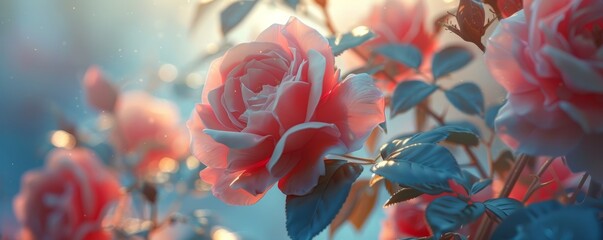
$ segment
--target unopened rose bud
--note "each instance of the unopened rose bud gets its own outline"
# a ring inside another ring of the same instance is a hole
[[[95,66],[91,66],[86,72],[84,78],[84,87],[86,94],[86,98],[89,104],[93,107],[101,111],[113,112],[119,95],[118,91],[103,75],[101,70]]]
[[[481,2],[477,2],[474,0],[461,0],[458,7],[456,16],[460,32],[462,33],[461,37],[467,41],[476,43],[481,42],[481,38],[485,32],[484,24],[485,22],[485,13],[483,5]]]

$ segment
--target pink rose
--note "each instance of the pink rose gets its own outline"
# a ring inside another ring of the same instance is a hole
[[[483,202],[494,197],[493,186],[489,186],[474,195],[469,195],[468,191],[460,184],[454,181],[448,181],[453,192],[434,195],[424,194],[414,199],[391,206],[386,209],[387,217],[383,223],[379,238],[381,240],[391,240],[412,237],[426,237],[432,235],[429,225],[425,217],[427,206],[433,201],[441,197],[448,196],[467,198],[469,203],[476,202]],[[468,234],[476,230],[478,224],[471,223],[459,229],[459,233]]]
[[[603,59],[601,43],[603,20],[600,16],[603,9],[603,2],[596,0],[525,0],[524,5],[525,9],[506,19],[502,20],[489,40],[486,55],[486,60],[494,78],[508,90],[508,101],[501,109],[496,121],[497,130],[506,143],[520,152],[533,155],[566,156],[569,166],[575,171],[589,170],[595,180],[603,181],[603,165],[598,157],[603,140]]]
[[[425,237],[431,235],[428,223],[425,218],[425,210],[427,205],[422,198],[418,198],[402,203],[400,203],[385,209],[387,216],[383,222],[381,231],[379,237],[380,240],[393,240],[411,237]]]
[[[72,150],[58,149],[52,151],[49,155],[44,169],[26,173],[22,180],[21,191],[14,200],[14,208],[16,216],[24,228],[19,239],[111,239],[111,235],[102,228],[101,222],[111,203],[117,200],[120,196],[120,187],[117,178],[105,168],[93,153],[86,149],[78,148]]]
[[[377,37],[364,44],[368,49],[361,47],[360,49],[368,55],[370,48],[376,48],[385,44],[397,43],[398,44],[411,44],[418,48],[423,54],[424,58],[430,58],[436,47],[437,43],[436,34],[428,31],[425,26],[427,19],[427,8],[423,0],[402,1],[400,0],[387,0],[383,5],[379,5],[374,7],[368,19],[365,20],[365,24],[373,31],[377,34]],[[387,71],[392,73],[398,81],[403,80],[409,77],[419,77],[412,69],[393,62],[385,66]],[[391,92],[394,88],[395,84],[386,82],[384,88]],[[429,68],[428,64],[424,64],[423,68]],[[424,62],[429,62],[425,59]]]
[[[360,149],[367,136],[376,125],[384,121],[382,93],[374,86],[369,75],[351,75],[339,82],[339,71],[335,71],[334,58],[327,40],[316,31],[292,17],[286,25],[275,24],[261,33],[256,41],[237,45],[211,64],[201,101],[188,123],[193,142],[192,149],[195,156],[208,167],[199,173],[202,179],[212,185],[213,194],[227,203],[245,205],[257,202],[276,181],[284,194],[302,195],[307,193],[317,184],[319,176],[326,174],[323,158],[327,153],[340,154]]]
[[[109,112],[113,112],[116,103],[118,99],[119,94],[117,88],[110,83],[105,77],[100,69],[96,66],[90,66],[86,72],[83,81],[84,85],[84,89],[86,93],[86,98],[89,104],[98,110],[103,111]]]
[[[116,123],[113,134],[122,151],[128,153],[139,151],[144,155],[136,165],[137,173],[153,172],[157,170],[159,161],[165,157],[177,159],[184,155],[188,150],[188,136],[185,129],[180,126],[178,107],[170,102],[152,96],[147,93],[140,91],[134,91],[123,93],[117,104],[115,113]]]

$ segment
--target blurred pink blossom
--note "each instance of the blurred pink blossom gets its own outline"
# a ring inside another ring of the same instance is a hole
[[[98,239],[112,239],[110,233],[103,229],[101,223],[105,213],[113,202],[117,201],[120,196],[120,187],[116,176],[106,169],[91,151],[81,148],[77,148],[72,150],[60,149],[53,150],[49,155],[44,169],[27,172],[22,179],[21,191],[14,200],[14,207],[15,213],[23,228],[18,239],[83,239],[87,240]]]
[[[139,173],[144,173],[157,171],[159,161],[164,158],[171,158],[177,160],[187,153],[189,144],[188,135],[185,128],[180,125],[180,121],[178,109],[174,104],[166,100],[156,98],[145,92],[137,91],[123,93],[117,105],[115,113],[116,123],[113,133],[114,138],[118,143],[121,150],[126,153],[130,153],[134,152],[141,153],[142,157],[138,162],[135,169]]]
[[[369,41],[360,47],[361,52],[366,55],[373,49],[383,45],[395,43],[400,44],[410,44],[418,48],[424,56],[422,69],[429,69],[431,56],[438,44],[436,34],[428,30],[426,26],[428,22],[427,13],[427,6],[423,0],[413,0],[409,1],[397,0],[387,0],[384,4],[380,5],[374,6],[369,17],[365,20],[364,24],[377,34],[377,37]],[[423,78],[416,74],[414,70],[398,63],[391,62],[385,66],[385,71],[393,73],[397,82],[413,77]],[[392,91],[396,83],[388,82],[379,82],[383,90]],[[376,77],[383,78],[379,73]],[[383,61],[382,57],[379,61]]]
[[[508,92],[508,102],[501,108],[496,121],[497,130],[504,142],[519,152],[533,155],[566,156],[569,166],[575,171],[589,171],[595,180],[603,181],[603,167],[598,156],[603,138],[603,74],[602,36],[603,20],[599,15],[603,10],[603,2],[595,0],[524,0],[525,9],[510,17],[501,21],[489,40],[485,58],[493,76]]]
[[[103,74],[101,70],[96,66],[90,66],[86,72],[83,80],[84,84],[84,89],[86,94],[86,98],[89,104],[93,107],[100,111],[113,112],[116,103],[118,99],[119,94],[117,89],[109,82]]]
[[[212,185],[213,194],[227,203],[243,205],[252,204],[259,200],[271,186],[277,182],[280,189],[284,194],[307,195],[318,182],[318,177],[325,174],[324,156],[328,153],[341,154],[360,149],[371,130],[384,120],[382,93],[374,86],[373,81],[367,74],[352,75],[339,82],[339,72],[335,70],[333,54],[327,40],[315,30],[307,26],[294,17],[285,25],[274,24],[260,34],[256,41],[237,45],[211,64],[201,101],[188,123],[193,142],[192,146],[195,156],[208,167],[200,173],[202,179]]]

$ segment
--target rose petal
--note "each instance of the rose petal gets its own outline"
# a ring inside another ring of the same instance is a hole
[[[572,119],[581,126],[582,130],[586,133],[592,133],[603,132],[603,112],[601,106],[596,106],[582,105],[578,106],[568,102],[562,101],[559,104],[560,108],[564,110],[567,114]]]
[[[494,31],[488,41],[487,50],[485,56],[486,62],[494,78],[510,93],[518,93],[526,91],[532,91],[538,88],[524,78],[524,71],[522,66],[518,64],[515,55],[519,48],[523,48],[525,46],[519,46],[519,43],[515,42],[515,38],[514,34],[524,32],[522,30],[526,28],[523,12],[518,12],[514,17],[505,19]]]
[[[278,179],[271,176],[266,167],[262,165],[254,168],[250,168],[246,170],[242,173],[231,183],[231,188],[236,189],[241,188],[252,194],[257,195],[261,194],[267,191],[272,185],[278,181]]]
[[[198,115],[198,116],[203,122],[204,126],[211,129],[221,130],[228,131],[234,131],[235,129],[224,126],[216,117],[216,116],[213,110],[210,105],[206,104],[198,104],[195,106],[195,110]]]
[[[228,163],[228,169],[235,171],[243,170],[256,167],[260,165],[263,167],[269,159],[274,148],[275,143],[272,137],[266,137],[265,140],[254,146],[249,148],[243,149],[230,149],[227,159]]]
[[[232,188],[230,185],[242,172],[236,172],[232,173],[228,172],[224,169],[212,168],[206,168],[200,172],[200,176],[202,180],[212,185],[212,194],[226,203],[233,205],[251,205],[255,203],[264,196],[265,192],[257,195],[252,194],[241,188],[237,189]]]
[[[500,137],[505,143],[519,152],[532,155],[539,155],[558,156],[563,155],[575,147],[581,137],[582,133],[574,130],[580,126],[578,126],[574,123],[575,126],[571,126],[571,122],[567,125],[552,129],[541,128],[541,126],[532,124],[523,117],[516,114],[507,102],[499,111],[495,124]]]
[[[586,92],[590,93],[594,92],[599,93],[603,93],[603,75],[599,74],[591,65],[584,61],[576,58],[566,52],[561,51],[550,46],[545,46],[542,51],[547,54],[560,72],[564,82],[569,87],[578,92]]]
[[[305,122],[307,104],[311,86],[308,83],[299,81],[293,81],[289,82],[285,82],[280,85],[277,91],[277,95],[275,100],[274,113],[281,125],[281,130],[286,130],[297,124]]]
[[[325,168],[324,157],[327,153],[334,154],[342,154],[347,152],[347,147],[343,144],[335,137],[331,135],[329,136],[314,137],[303,149],[296,152],[290,153],[287,155],[293,155],[299,158],[297,165],[285,176],[279,181],[278,187],[285,195],[304,195],[310,192],[317,184],[320,176],[325,175]]]
[[[325,71],[324,67],[326,63],[325,57],[318,52],[314,50],[310,50],[308,53],[308,81],[311,86],[311,90],[308,99],[308,104],[306,114],[305,122],[310,121],[318,104],[321,99],[323,94],[323,89],[322,91],[323,84],[322,82],[325,76]]]
[[[228,148],[224,145],[216,142],[213,138],[203,132],[205,126],[201,120],[198,114],[193,113],[187,122],[187,126],[191,135],[191,147],[193,155],[200,161],[205,165],[209,167],[221,168],[225,168],[227,164],[226,157],[228,152]]]
[[[601,144],[603,141],[603,134],[594,134],[585,136],[576,147],[566,155],[567,163],[571,170],[575,172],[580,172],[585,171],[590,174],[593,180],[599,182],[603,182],[603,164],[601,164],[601,158],[599,153],[601,149]]]
[[[328,98],[323,104],[319,105],[316,115],[316,121],[334,123],[341,132],[342,136],[341,138],[351,152],[360,149],[366,139],[374,128],[379,124],[385,121],[383,93],[376,88],[372,79],[369,75],[363,74],[357,75],[351,74],[334,88]]]
[[[290,47],[295,48],[307,59],[307,55],[310,50],[314,50],[320,53],[325,58],[326,62],[324,69],[326,70],[323,82],[323,91],[328,91],[335,85],[337,80],[332,78],[334,70],[334,58],[328,41],[320,33],[301,22],[297,18],[291,17],[283,29],[282,33],[288,41]]]
[[[287,52],[279,45],[274,43],[266,42],[247,42],[235,46],[228,50],[224,55],[223,60],[219,66],[220,72],[222,77],[226,77],[232,70],[242,62],[251,60],[255,56],[262,56],[263,52],[274,51],[278,52],[282,56],[288,56]]]
[[[268,111],[257,111],[249,114],[248,122],[246,127],[242,132],[246,132],[264,136],[268,136],[268,135],[276,137],[280,136],[279,132],[280,126],[278,122],[272,112]]]
[[[264,141],[270,137],[268,136],[262,136],[250,133],[242,132],[223,131],[210,129],[204,129],[203,132],[208,135],[212,137],[216,142],[223,144],[231,149],[245,149],[250,148],[256,146]]]
[[[306,150],[306,146],[313,140],[325,143],[332,143],[330,142],[325,142],[316,136],[326,137],[329,136],[340,137],[340,133],[334,124],[318,122],[309,122],[307,123],[303,123],[295,126],[286,131],[276,145],[273,153],[267,165],[267,167],[272,176],[279,178],[285,175],[292,169],[293,169],[300,160],[298,156],[290,156],[286,154],[302,149]]]

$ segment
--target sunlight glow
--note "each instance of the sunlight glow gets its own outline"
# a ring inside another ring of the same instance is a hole
[[[186,165],[188,169],[192,170],[198,168],[200,164],[199,160],[193,156],[189,156],[186,160]]]
[[[225,229],[221,228],[217,228],[217,229],[213,231],[212,238],[212,239],[217,240],[236,240],[239,238],[235,234]]]
[[[177,171],[178,170],[178,166],[177,161],[173,159],[168,157],[163,157],[159,162],[159,167],[160,171],[168,173],[172,173]]]
[[[71,134],[63,130],[57,130],[59,131],[54,131],[51,135],[50,141],[52,145],[58,148],[63,148],[70,149],[74,148],[76,144],[76,140],[74,136]]]
[[[165,82],[173,82],[178,76],[178,70],[174,65],[170,64],[164,64],[159,68],[158,75],[160,79],[161,80]]]

